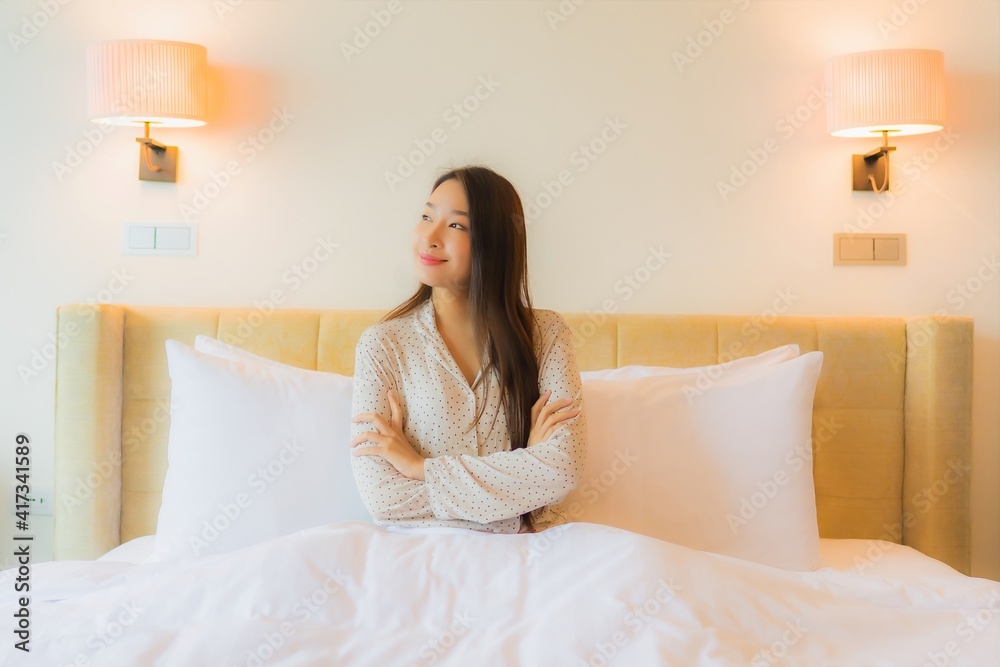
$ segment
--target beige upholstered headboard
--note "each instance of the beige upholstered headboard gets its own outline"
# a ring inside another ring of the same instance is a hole
[[[972,318],[959,316],[853,317],[562,313],[575,333],[581,371],[637,364],[680,366],[708,365],[758,353],[786,343],[797,343],[802,352],[821,350],[825,357],[814,400],[813,441],[817,508],[821,537],[880,539],[905,543],[968,574],[970,563],[969,467],[971,463]],[[169,337],[192,345],[197,334],[209,335],[273,359],[305,368],[352,375],[356,340],[388,310],[273,310],[203,307],[165,307],[73,304],[57,309],[59,344],[57,362],[55,429],[55,559],[91,559],[130,539],[155,532],[166,466],[170,389],[164,343]]]

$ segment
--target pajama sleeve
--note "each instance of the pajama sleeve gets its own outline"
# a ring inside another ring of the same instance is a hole
[[[563,409],[582,408],[577,416],[561,422],[548,439],[531,446],[479,456],[469,454],[447,455],[424,459],[426,493],[434,517],[441,520],[457,519],[488,523],[517,516],[560,501],[581,482],[586,458],[586,408],[582,405],[581,379],[575,355],[571,329],[556,312],[543,336],[539,364],[539,391],[553,390],[546,404],[579,395],[575,401]]]
[[[409,479],[381,456],[361,456],[351,453],[351,464],[362,502],[378,524],[396,520],[434,520],[424,480]],[[382,344],[370,329],[365,331],[357,343],[355,354],[355,368],[351,414],[374,412],[387,418],[391,415],[387,391],[390,387],[400,397],[402,392],[388,362],[388,357]],[[351,422],[351,439],[362,433],[377,431],[373,422]],[[364,442],[356,447],[370,446]]]

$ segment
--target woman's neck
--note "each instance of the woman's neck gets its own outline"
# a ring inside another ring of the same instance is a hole
[[[457,296],[451,291],[435,288],[431,297],[439,330],[444,329],[451,331],[470,332],[472,327],[471,319],[468,306],[468,299],[466,295]]]

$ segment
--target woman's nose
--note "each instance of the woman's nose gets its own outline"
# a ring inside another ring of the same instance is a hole
[[[438,225],[431,224],[423,233],[422,238],[425,248],[430,247],[438,247],[439,243],[439,232]]]

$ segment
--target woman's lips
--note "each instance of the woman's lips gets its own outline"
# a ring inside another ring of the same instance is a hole
[[[445,262],[445,260],[436,259],[430,256],[421,255],[419,256],[420,262],[424,265],[431,266],[440,264]]]

